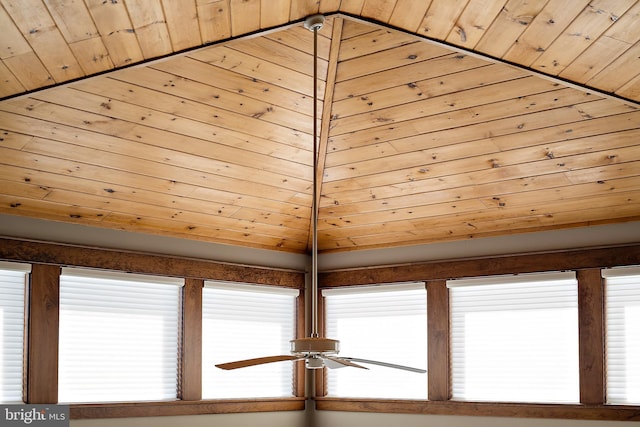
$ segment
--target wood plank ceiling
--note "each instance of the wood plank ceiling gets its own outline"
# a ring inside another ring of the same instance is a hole
[[[319,34],[320,162],[319,251],[359,250],[639,220],[640,207],[640,1],[630,0],[319,0],[183,0],[0,0],[0,191],[0,213],[268,249],[305,253],[309,247],[312,169],[313,82],[312,33],[301,27],[302,18],[321,11],[328,20]]]

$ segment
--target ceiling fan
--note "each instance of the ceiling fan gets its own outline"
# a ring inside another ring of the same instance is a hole
[[[311,290],[311,309],[312,331],[309,337],[291,340],[291,354],[261,357],[218,364],[214,366],[225,370],[229,370],[276,362],[305,360],[306,368],[310,369],[354,367],[364,369],[369,369],[359,363],[369,364],[404,370],[419,373],[426,373],[426,370],[412,367],[366,359],[338,356],[339,350],[339,340],[318,336],[318,312],[317,255],[317,127],[317,43],[318,31],[322,28],[325,19],[323,15],[318,14],[308,17],[304,22],[304,27],[314,33],[314,75],[313,120],[313,167],[312,222],[312,267]]]

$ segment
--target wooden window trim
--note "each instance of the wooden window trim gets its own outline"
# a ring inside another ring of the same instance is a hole
[[[141,402],[97,404],[75,404],[70,406],[70,419],[118,418],[191,415],[261,412],[292,411],[305,410],[305,397],[292,397],[292,398],[254,399],[237,399],[186,401],[180,400],[168,402]]]
[[[70,404],[70,419],[134,417],[283,411],[305,410],[304,377],[298,368],[294,389],[295,396],[290,398],[201,400],[201,379],[202,359],[201,352],[202,308],[202,288],[205,279],[258,283],[304,290],[304,273],[290,270],[243,266],[202,260],[100,249],[0,237],[0,260],[27,262],[32,264],[31,280],[28,287],[25,350],[24,398],[27,403],[57,403],[58,375],[59,281],[62,266],[84,267],[186,278],[182,298],[181,346],[179,365],[179,400],[172,401],[83,404]],[[304,319],[304,303],[301,298],[298,302],[298,319]],[[300,325],[297,333],[305,329]]]
[[[32,264],[27,296],[28,307],[26,311],[27,329],[25,353],[24,376],[23,397],[26,403],[34,404],[47,403],[56,403],[58,399],[58,361],[59,329],[59,279],[61,268],[56,265]]]
[[[640,245],[626,245],[613,247],[564,251],[447,261],[438,261],[394,266],[351,269],[321,273],[320,278],[320,288],[401,282],[406,281],[427,281],[428,303],[429,375],[429,400],[354,399],[350,398],[324,397],[323,376],[317,375],[316,409],[321,410],[449,415],[494,416],[534,418],[547,418],[640,421],[640,406],[604,404],[604,343],[603,292],[601,278],[601,268],[640,264]],[[579,338],[580,404],[548,404],[456,401],[450,399],[449,308],[446,279],[491,275],[552,271],[573,270],[577,272],[579,309]]]
[[[443,415],[490,416],[501,417],[536,418],[629,421],[640,421],[639,407],[618,405],[555,404],[488,403],[452,401],[454,400],[442,401],[390,400],[316,397],[316,410],[323,410],[357,412],[392,413]]]
[[[182,319],[180,327],[181,337],[180,347],[178,397],[184,401],[197,401],[202,399],[202,291],[205,281],[201,279],[186,279],[182,292]]]

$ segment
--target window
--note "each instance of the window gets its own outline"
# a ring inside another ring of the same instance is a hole
[[[205,282],[203,293],[203,399],[254,397],[280,397],[293,395],[293,363],[287,361],[260,365],[241,369],[226,371],[215,367],[215,364],[258,357],[290,354],[290,340],[295,339],[296,311],[296,298],[299,292],[293,289],[236,283],[218,282]]]
[[[177,399],[178,349],[181,287],[183,280],[141,275],[63,268],[60,283],[59,402],[149,401]]]
[[[622,267],[603,270],[605,285],[606,317],[606,351],[607,387],[606,394],[608,403],[621,404],[640,404],[640,267]]]
[[[326,337],[340,340],[340,355],[345,356],[379,361],[425,369],[427,362],[427,344],[426,289],[424,283],[385,285],[322,290],[325,301]],[[328,369],[327,388],[327,396],[383,398],[427,399],[427,377],[422,374],[373,365],[367,365],[369,371],[353,368]]]
[[[575,272],[511,275],[455,280],[447,282],[450,288],[452,397],[461,400],[484,401],[542,402],[579,402],[579,362],[578,339],[577,284]]]
[[[30,270],[30,265],[26,264],[0,262],[0,403],[22,403],[23,350],[24,322],[24,302],[26,275]]]

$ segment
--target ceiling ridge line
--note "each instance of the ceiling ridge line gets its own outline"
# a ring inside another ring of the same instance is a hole
[[[328,63],[327,74],[325,81],[325,90],[323,102],[322,114],[320,120],[321,125],[318,144],[318,158],[316,175],[318,184],[316,196],[316,206],[319,206],[322,190],[323,177],[324,173],[328,142],[331,113],[331,107],[333,103],[333,87],[336,82],[338,58],[341,42],[344,19],[339,16],[334,17]],[[313,224],[310,223],[309,231],[308,248],[311,248],[311,241]]]

